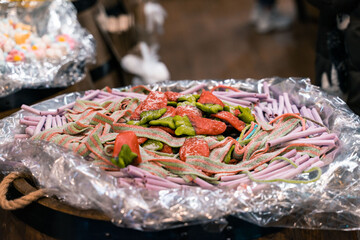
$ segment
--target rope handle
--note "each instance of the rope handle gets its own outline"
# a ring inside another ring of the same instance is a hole
[[[24,178],[27,176],[25,173],[13,172],[4,177],[4,178],[0,184],[0,207],[5,210],[14,210],[26,207],[26,206],[42,197],[44,197],[46,193],[45,189],[39,189],[21,197],[13,200],[7,200],[6,195],[8,191],[9,185],[15,180],[19,178]]]

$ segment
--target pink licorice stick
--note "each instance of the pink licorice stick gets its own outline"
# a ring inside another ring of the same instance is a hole
[[[276,170],[272,169],[274,171],[263,174],[263,172],[262,171],[257,173],[252,174],[252,176],[262,180],[267,180],[270,178],[274,179],[275,178],[280,178],[284,179],[289,177],[287,172],[292,172],[294,168],[293,166],[289,165],[287,166]],[[251,181],[247,176],[246,174],[243,174],[244,177],[233,181],[231,181],[219,183],[219,186],[232,186],[237,185],[243,183],[248,183]],[[297,164],[301,164],[308,160],[309,156],[308,155],[304,155],[296,161]],[[298,173],[294,175],[294,176],[298,174]],[[298,166],[299,167],[295,169],[297,169],[300,167]]]
[[[278,110],[278,115],[282,115],[284,112],[284,98],[281,94],[279,97]]]
[[[99,94],[101,90],[96,90],[94,91],[93,91],[89,94],[86,95],[79,99],[84,100],[90,100],[94,98]]]
[[[73,108],[74,104],[75,106],[76,101],[65,105],[58,108],[57,111],[58,114],[62,113],[65,109],[69,109]]]
[[[20,119],[20,124],[24,125],[33,126],[37,126],[37,125],[39,121],[33,121],[22,119]]]
[[[268,99],[270,97],[269,94],[270,93],[256,93],[255,97],[259,98],[260,99]]]
[[[245,107],[249,107],[249,106],[241,104],[239,104],[235,102],[228,100],[222,100],[223,102],[229,105],[237,106],[238,105]]]
[[[44,115],[41,120],[39,122],[35,129],[34,134],[35,135],[41,132],[41,130],[45,123],[46,119],[46,118]]]
[[[152,175],[151,173],[147,171],[132,165],[129,165],[123,170],[127,171],[127,169],[133,169],[138,172],[142,174],[144,176],[148,175]]]
[[[260,99],[255,97],[243,97],[245,98],[241,98],[241,100],[248,101],[254,103],[259,103],[260,101]]]
[[[198,177],[197,177],[192,181],[201,187],[205,189],[213,189],[214,187],[215,186],[211,184]]]
[[[268,95],[269,97],[270,95],[269,86],[268,82],[264,82],[263,85],[263,87],[264,93]]]
[[[126,168],[126,170],[127,174],[128,174],[133,177],[137,177],[142,178],[145,176],[142,172],[137,169],[133,168]]]
[[[131,186],[129,183],[120,178],[118,178],[117,181],[120,186],[124,186],[127,187]]]
[[[41,118],[41,116],[24,116],[24,119],[30,121],[39,122]]]
[[[317,157],[310,159],[302,164],[300,165],[296,168],[291,169],[291,170],[284,173],[279,173],[270,177],[272,178],[268,180],[279,178],[286,179],[290,179],[301,173],[305,170],[312,166],[315,162],[319,161],[319,158]]]
[[[300,112],[296,105],[291,105],[291,107],[294,113],[300,113]]]
[[[46,118],[45,125],[45,129],[50,129],[52,124],[52,118],[53,120],[52,115],[47,115]]]
[[[80,100],[90,100],[94,98],[98,95],[101,90],[94,90],[96,91],[91,91],[89,95],[88,93],[87,96],[85,92],[85,96],[84,96],[80,98],[77,99]],[[66,109],[71,109],[76,103],[76,101],[73,102],[68,104],[61,107],[60,107],[56,110],[57,114],[61,113]]]
[[[310,129],[296,133],[291,133],[283,137],[278,138],[273,140],[268,141],[267,144],[270,147],[275,146],[282,143],[300,138],[306,137],[311,135],[314,134],[325,132],[328,130],[324,127],[321,127],[319,128]]]
[[[262,121],[267,122],[264,117],[263,112],[261,108],[257,106],[255,106],[254,109],[256,112],[257,117]]]
[[[294,149],[291,150],[283,155],[281,156],[287,158],[291,158],[295,156],[297,153],[298,152]],[[284,162],[281,160],[276,160],[272,162],[267,166],[269,167],[279,162]]]
[[[323,124],[322,120],[318,112],[315,108],[311,108],[311,112],[313,117],[314,117],[314,120],[321,124]]]
[[[270,169],[273,171],[261,172],[253,174],[253,176],[258,178],[261,179],[266,179],[275,176],[280,175],[294,168],[295,167],[289,164],[286,164],[285,167],[276,169]],[[295,159],[295,163],[298,165],[300,165],[309,160],[311,158],[307,155],[304,155],[297,159]]]
[[[219,96],[218,98],[221,100],[226,101],[233,102],[231,103],[236,103],[237,105],[250,106],[251,104],[251,102],[239,99],[234,98],[230,98],[226,96]]]
[[[254,173],[252,173],[253,176],[257,178],[265,178],[279,172],[284,172],[294,167],[292,166],[290,166],[288,162],[284,161],[276,160],[281,162],[279,162],[271,166],[269,165],[268,167],[261,171]],[[238,179],[235,181],[237,184],[241,183],[250,182],[250,179],[249,179],[247,174],[240,174]],[[305,156],[299,157],[294,157],[290,158],[290,160],[295,161],[305,161],[310,158],[306,154]],[[228,184],[223,184],[226,185]]]
[[[300,109],[300,111],[301,115],[314,120],[311,113],[308,108],[307,108],[304,106],[303,105]],[[305,121],[307,122],[307,125],[312,126],[314,125],[313,122],[309,121]]]
[[[113,94],[105,91],[100,91],[99,94],[99,96],[108,96],[106,97],[111,96],[115,96]]]
[[[272,106],[274,114],[274,117],[277,117],[278,115],[278,103],[274,98],[272,101]]]
[[[247,176],[246,174],[237,174],[239,175],[225,176],[221,177],[221,181],[230,181],[238,179],[243,177],[243,176]],[[287,153],[282,156],[286,158],[291,158],[295,156],[297,150],[293,149]],[[261,171],[259,173],[264,171],[270,167],[278,163],[284,163],[285,165],[289,163],[286,162],[281,160],[276,160],[269,164],[268,167]],[[242,176],[240,175],[244,175]]]
[[[322,135],[310,138],[301,138],[293,141],[311,140],[315,140],[313,141],[320,140],[329,140],[338,141],[338,138],[336,134],[334,133],[330,133],[330,134],[326,132],[325,131]]]
[[[332,139],[336,141],[338,140],[337,134],[333,133],[326,133],[328,132],[324,133],[319,136],[312,138],[315,139],[324,139],[328,140]]]
[[[284,100],[284,104],[287,111],[287,113],[293,113],[293,112],[289,98],[288,93],[283,93]]]
[[[148,95],[142,94],[131,92],[123,92],[113,89],[112,92],[112,94],[119,96],[126,97],[132,97],[140,99],[140,100],[144,100],[147,96]]]
[[[305,170],[309,170],[314,167],[319,167],[320,168],[324,166],[325,164],[325,162],[324,162],[320,160],[321,161],[316,162],[307,169]]]
[[[54,118],[53,116],[52,121],[51,127],[54,128],[58,127],[56,120],[55,116]],[[57,116],[58,116],[58,115],[57,114]]]
[[[166,177],[166,179],[172,182],[182,185],[190,185],[191,183],[186,182],[184,179],[177,177]]]
[[[311,139],[300,139],[291,141],[284,143],[284,146],[287,146],[293,144],[310,144],[320,146],[335,146],[335,141],[333,140],[324,140],[322,139],[318,140],[314,140],[310,138]]]
[[[207,84],[203,83],[201,83],[197,85],[181,92],[180,93],[184,95],[186,94],[190,94],[200,90],[207,86]]]
[[[98,100],[99,103],[103,103],[107,101],[112,101],[116,99],[121,99],[119,97],[115,96],[116,97],[112,96],[108,96],[110,97],[106,97]]]
[[[59,127],[63,125],[62,122],[61,117],[58,115],[56,115],[55,118],[57,126],[59,126]]]
[[[58,114],[57,110],[53,111],[40,111],[40,115],[43,116],[54,115]]]
[[[38,115],[40,115],[40,111],[36,109],[25,104],[24,103],[21,107],[21,109],[22,109],[28,112]]]
[[[66,118],[64,117],[66,116],[63,116],[61,117],[62,125],[65,125],[67,122]]]
[[[25,129],[25,133],[31,136],[33,136],[34,135],[35,127],[28,127],[26,128]]]
[[[258,107],[264,112],[270,116],[268,117],[273,117],[273,112],[271,111],[272,110],[262,104],[259,104]]]
[[[241,92],[227,92],[219,91],[215,91],[212,93],[216,96],[225,96],[233,98],[241,98],[252,97],[260,99],[264,99],[268,97],[268,95],[264,93],[259,93]]]
[[[179,188],[180,186],[181,185],[168,181],[162,181],[149,178],[147,178],[144,180],[145,184],[150,184],[162,187],[169,188]]]

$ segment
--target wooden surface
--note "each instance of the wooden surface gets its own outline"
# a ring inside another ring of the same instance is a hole
[[[232,78],[236,79],[253,78],[257,79],[276,76],[285,77],[302,77],[314,79],[315,73],[314,67],[315,61],[315,47],[317,24],[311,19],[316,13],[312,7],[306,5],[308,20],[300,22],[296,14],[295,1],[283,0],[278,0],[278,9],[296,18],[290,30],[279,32],[274,32],[267,34],[257,34],[249,21],[249,17],[254,0],[159,0],[169,15],[165,20],[164,35],[159,37],[160,45],[160,58],[168,66],[172,79],[223,79]]]

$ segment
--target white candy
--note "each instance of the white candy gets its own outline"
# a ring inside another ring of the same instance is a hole
[[[10,39],[7,39],[3,47],[4,51],[5,52],[9,52],[14,48],[16,44],[15,43],[12,39],[8,38]]]
[[[52,59],[60,59],[62,56],[61,51],[58,49],[56,49],[50,48],[46,50],[46,57]]]
[[[51,36],[45,35],[41,38],[42,40],[45,44],[50,45],[52,41],[50,37]]]
[[[51,46],[51,48],[59,50],[61,53],[61,55],[66,55],[68,53],[68,49],[66,45],[61,43],[53,43]]]

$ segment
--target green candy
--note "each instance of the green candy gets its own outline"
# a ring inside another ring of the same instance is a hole
[[[197,101],[200,97],[200,94],[193,94],[193,98],[194,96]]]
[[[155,126],[161,126],[168,127],[172,129],[173,129],[177,128],[175,127],[175,123],[173,119],[173,117],[169,117],[171,116],[155,120],[151,120],[149,123],[150,125]]]
[[[168,101],[167,104],[169,106],[177,107],[175,106],[177,106],[177,102],[172,101]]]
[[[203,104],[196,102],[196,104],[195,104],[197,108],[198,108],[202,111],[206,113],[214,114],[218,113],[218,112],[223,110],[223,107],[221,105],[217,104]]]
[[[141,124],[140,121],[135,121],[131,120],[126,123],[129,125],[133,125],[145,127],[149,127],[148,124],[144,123],[146,124]]]
[[[239,119],[246,123],[250,123],[254,121],[255,121],[255,119],[251,112],[250,108],[238,106],[238,107],[241,112],[242,113],[238,115],[238,117]]]
[[[232,158],[232,154],[235,147],[235,145],[232,145],[225,157],[224,160],[225,163],[228,164],[229,164]]]
[[[163,144],[162,142],[156,140],[150,139],[149,139],[144,143],[143,142],[142,147],[149,150],[158,151],[162,150],[164,145]]]
[[[179,102],[178,101],[177,106],[186,106],[190,105],[191,106],[195,106],[195,103],[197,102],[193,102],[185,101],[183,102]]]
[[[218,135],[217,137],[216,135],[217,141],[221,141],[225,139],[226,138],[222,135]]]
[[[131,120],[127,122],[127,124],[132,125],[139,125],[139,121],[135,121]]]
[[[126,144],[124,144],[121,148],[118,157],[114,158],[111,158],[111,162],[117,166],[121,168],[124,168],[132,163],[132,161],[139,156],[135,153],[131,151],[130,147]]]
[[[157,119],[161,117],[167,110],[166,108],[161,108],[161,109],[145,111],[140,114],[141,120],[139,122],[140,126],[141,125],[148,123],[149,121]]]
[[[190,94],[188,94],[186,95],[181,96],[177,99],[179,103],[180,102],[189,102],[194,104],[196,101],[197,100],[195,96]]]
[[[195,136],[195,129],[193,128],[191,123],[187,116],[183,116],[183,117],[177,115],[173,118],[175,123],[175,127],[176,125],[175,134],[178,136],[182,135]]]

